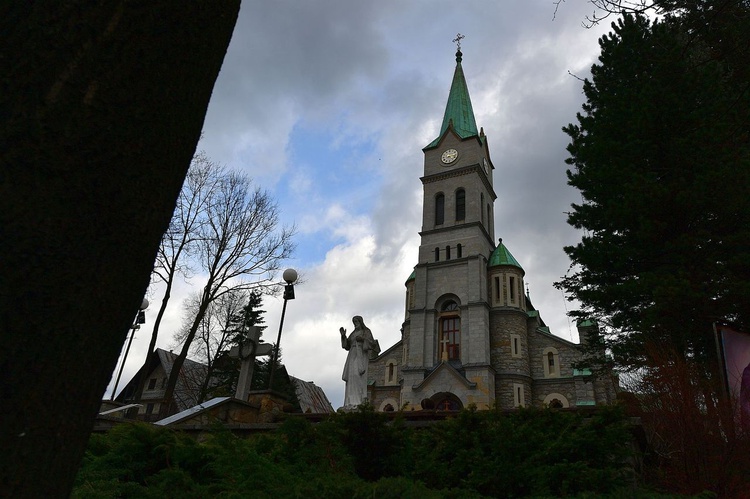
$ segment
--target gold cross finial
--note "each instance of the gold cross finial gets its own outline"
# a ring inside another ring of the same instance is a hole
[[[455,39],[453,40],[452,41],[457,44],[457,48],[460,52],[461,44],[461,40],[466,37],[465,36],[458,33]]]

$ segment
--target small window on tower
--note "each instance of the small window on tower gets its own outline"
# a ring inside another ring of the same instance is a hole
[[[457,258],[461,258],[462,256],[462,246],[459,242],[459,244],[457,244]]]
[[[435,262],[440,261],[440,250],[439,248],[435,248]]]
[[[516,334],[511,334],[511,353],[512,357],[520,357],[521,355],[520,344],[520,336]]]
[[[465,219],[465,193],[464,189],[459,189],[456,193],[456,221],[461,221]]]
[[[446,254],[446,260],[450,260],[451,256],[451,250],[450,246],[446,246],[445,250]]]
[[[441,193],[436,196],[435,201],[435,225],[442,225],[444,222],[444,218],[445,196]]]
[[[511,276],[509,278],[509,283],[510,299],[511,303],[515,303],[515,278]]]

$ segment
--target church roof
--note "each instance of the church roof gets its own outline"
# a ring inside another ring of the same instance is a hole
[[[468,90],[461,63],[462,59],[462,53],[459,49],[456,53],[456,66],[450,91],[439,136],[428,145],[425,149],[435,147],[451,125],[453,130],[462,140],[470,137],[479,135]]]
[[[407,283],[412,280],[416,278],[416,268],[410,275],[407,279],[406,282]]]
[[[503,265],[508,265],[517,267],[522,270],[524,270],[518,262],[509,251],[502,242],[501,238],[496,249],[495,249],[490,257],[488,264],[488,267],[491,267]]]

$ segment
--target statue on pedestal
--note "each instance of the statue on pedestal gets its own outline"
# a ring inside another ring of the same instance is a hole
[[[350,409],[354,408],[365,402],[367,398],[367,373],[369,360],[376,357],[380,351],[379,343],[373,337],[370,329],[366,327],[361,316],[354,316],[352,320],[355,328],[347,338],[345,327],[340,328],[341,342],[342,346],[348,353],[342,376],[342,378],[346,383],[344,403],[344,409]]]

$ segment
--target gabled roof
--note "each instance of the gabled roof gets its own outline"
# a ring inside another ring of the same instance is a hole
[[[468,90],[461,63],[462,59],[462,53],[459,49],[456,53],[456,66],[452,83],[440,131],[439,136],[424,148],[427,149],[437,146],[441,139],[450,127],[459,138],[464,139],[479,135]]]
[[[477,384],[474,382],[470,381],[457,370],[447,361],[443,361],[419,383],[413,386],[414,391],[418,391],[426,386],[441,374],[444,373],[451,375],[467,388],[476,388]]]

